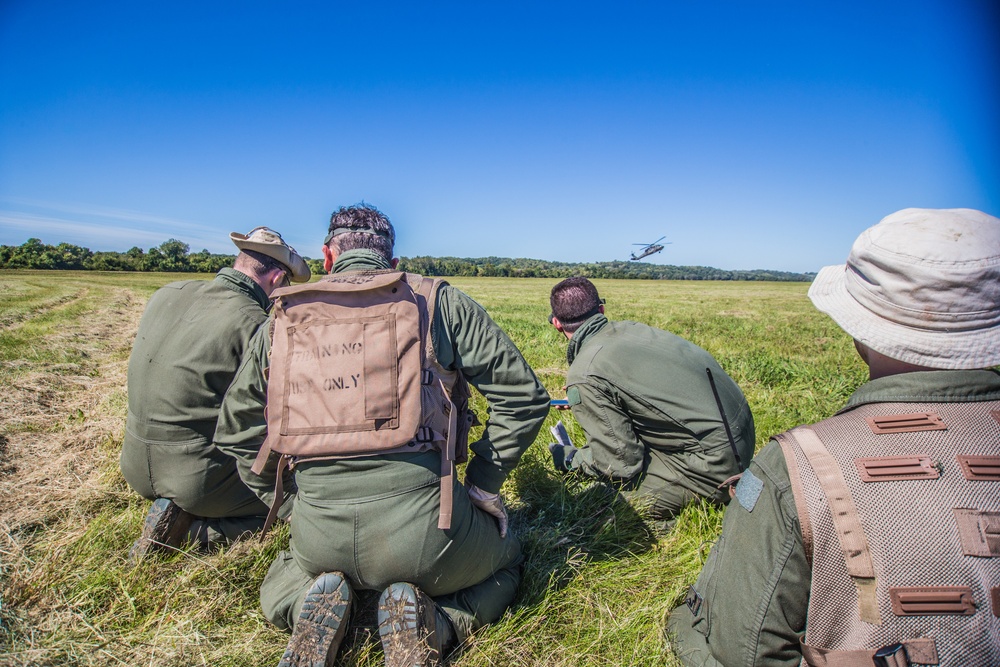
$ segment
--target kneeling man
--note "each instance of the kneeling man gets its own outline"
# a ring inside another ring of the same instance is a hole
[[[628,497],[648,503],[662,530],[671,528],[675,517],[689,501],[701,497],[724,503],[730,499],[723,482],[740,472],[753,456],[755,435],[752,413],[742,392],[708,352],[679,336],[637,322],[608,320],[596,288],[587,278],[573,277],[560,282],[550,292],[551,324],[569,340],[567,390],[568,405],[587,435],[587,447],[579,448],[557,444],[551,446],[555,468],[617,483]]]

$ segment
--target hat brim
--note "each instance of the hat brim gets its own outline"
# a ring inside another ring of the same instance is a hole
[[[846,265],[826,266],[819,272],[809,288],[808,295],[817,309],[829,315],[843,330],[868,347],[891,358],[917,365],[938,369],[982,369],[1000,365],[1000,326],[973,330],[927,330],[908,326],[880,317],[860,304],[848,291]]]
[[[251,250],[268,256],[280,262],[291,271],[291,281],[299,283],[308,282],[311,277],[311,271],[303,258],[286,245],[274,243],[265,243],[249,240],[246,235],[236,232],[231,232],[230,237],[234,244],[241,250]]]

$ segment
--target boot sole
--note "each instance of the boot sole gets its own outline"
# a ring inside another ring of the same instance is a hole
[[[386,667],[431,667],[441,664],[440,653],[430,645],[435,626],[434,603],[415,587],[405,583],[394,583],[384,590],[379,599],[377,616],[380,638],[384,649]]]
[[[346,631],[347,619],[351,604],[351,590],[344,577],[338,573],[328,573],[319,577],[308,591],[305,597],[291,637],[278,667],[332,667],[337,651]]]

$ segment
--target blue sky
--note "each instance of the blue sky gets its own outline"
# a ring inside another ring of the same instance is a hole
[[[843,260],[858,232],[904,207],[971,207],[1000,216],[1000,12],[992,0],[797,2],[498,3],[92,2],[0,0],[0,243],[17,245],[34,236],[48,243],[67,241],[96,249],[148,248],[172,237],[215,252],[235,252],[227,234],[265,224],[276,228],[305,255],[316,257],[331,212],[339,206],[367,200],[389,214],[397,228],[398,255],[509,256],[571,261],[626,259],[633,244],[666,236],[671,245],[648,262],[810,272]]]

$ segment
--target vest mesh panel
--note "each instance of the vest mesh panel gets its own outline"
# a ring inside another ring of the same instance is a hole
[[[811,427],[840,466],[855,503],[869,545],[876,574],[876,594],[883,625],[875,626],[859,619],[857,590],[847,570],[831,514],[814,471],[799,447],[794,448],[815,538],[815,550],[806,639],[808,645],[837,650],[876,649],[906,639],[934,637],[942,666],[990,667],[1000,665],[1000,620],[992,614],[989,589],[1000,585],[1000,559],[964,556],[953,508],[1000,511],[1000,483],[965,480],[956,454],[997,455],[1000,451],[1000,426],[989,412],[1000,407],[998,402],[973,403],[877,404],[862,406]],[[970,586],[977,609],[973,616],[937,615],[897,617],[892,610],[889,588]],[[854,460],[858,457],[928,455],[941,466],[940,479],[862,482]],[[874,435],[864,417],[933,411],[947,423],[947,430]]]

